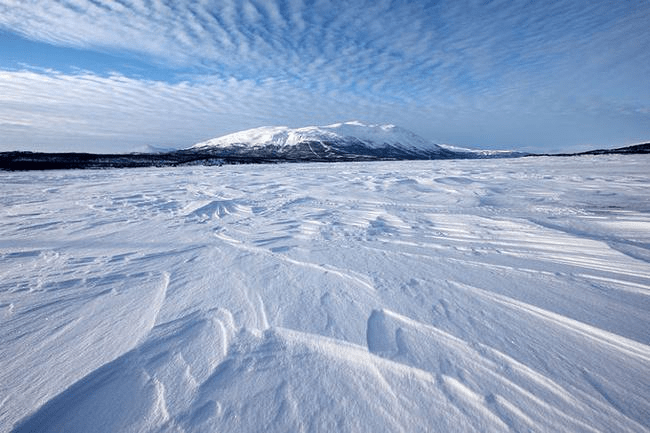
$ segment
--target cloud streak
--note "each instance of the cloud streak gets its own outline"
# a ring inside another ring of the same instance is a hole
[[[549,3],[519,0],[482,2],[470,0],[425,2],[300,0],[251,1],[87,0],[0,0],[0,27],[44,43],[139,57],[178,73],[175,81],[155,83],[146,79],[129,81],[129,93],[124,93],[125,72],[102,78],[101,73],[64,76],[60,73],[3,75],[10,89],[33,79],[42,93],[40,103],[67,109],[80,105],[59,99],[58,86],[69,86],[95,95],[88,112],[115,101],[115,110],[128,113],[138,106],[146,119],[153,99],[175,114],[180,105],[203,121],[227,116],[274,120],[264,109],[278,114],[278,120],[291,119],[308,123],[362,109],[352,117],[383,116],[394,122],[405,113],[414,114],[410,122],[431,138],[438,138],[433,128],[451,120],[468,127],[470,119],[505,119],[513,113],[534,117],[587,116],[596,109],[601,119],[610,116],[613,122],[623,112],[635,117],[636,132],[650,125],[646,114],[650,101],[650,35],[646,28],[650,3],[624,0],[619,2],[563,0]],[[296,97],[318,102],[324,111],[311,117],[293,107],[307,105]],[[453,140],[453,133],[442,133],[443,139]],[[23,111],[39,107],[24,104]],[[479,142],[479,132],[470,141]]]

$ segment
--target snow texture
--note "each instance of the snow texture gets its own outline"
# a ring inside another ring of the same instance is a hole
[[[650,432],[650,156],[591,156],[564,158],[279,165],[0,173],[4,191],[0,200],[0,432],[176,432],[253,431],[432,432]]]

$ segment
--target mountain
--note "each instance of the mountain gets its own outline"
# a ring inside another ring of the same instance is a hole
[[[532,156],[533,154],[527,152],[523,152],[508,150],[498,150],[476,149],[465,148],[446,144],[440,144],[439,147],[454,153],[457,158],[475,159],[492,158],[512,158],[528,156]]]
[[[188,150],[212,153],[221,157],[243,157],[268,158],[292,161],[380,160],[393,159],[444,159],[458,157],[456,153],[432,143],[405,129],[392,125],[369,125],[356,121],[322,126],[313,126],[293,129],[286,127],[261,127],[227,135],[196,144]]]

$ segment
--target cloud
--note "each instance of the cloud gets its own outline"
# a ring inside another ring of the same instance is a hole
[[[373,121],[407,122],[436,139],[435,127],[455,121],[459,128],[471,128],[471,119],[502,119],[494,128],[503,127],[513,115],[534,117],[573,116],[576,120],[597,109],[599,117],[615,123],[620,112],[628,113],[636,119],[636,131],[648,127],[647,108],[650,103],[650,34],[646,29],[650,3],[628,0],[618,2],[561,0],[553,2],[531,2],[526,0],[399,2],[385,0],[345,2],[329,0],[180,0],[171,2],[162,0],[0,0],[0,28],[49,44],[101,51],[121,56],[137,56],[177,73],[179,79],[163,82],[128,77],[126,71],[110,76],[93,73],[70,75],[55,72],[5,71],[0,84],[15,99],[0,109],[0,119],[9,116],[12,122],[37,122],[41,128],[71,123],[48,121],[57,111],[78,120],[74,127],[108,136],[132,130],[155,133],[149,125],[173,129],[173,133],[153,135],[183,143],[232,130],[232,125],[260,126],[254,122],[315,124],[327,119],[340,120],[363,117]],[[102,124],[97,120],[106,114],[112,122]]]
[[[585,51],[594,54],[592,38],[601,34],[607,46],[634,46],[630,41],[648,33],[643,31],[650,6],[642,5],[635,12],[628,3],[559,1],[551,3],[522,1],[496,1],[483,5],[471,1],[449,2],[327,1],[201,1],[125,0],[120,2],[100,0],[25,0],[16,2],[0,1],[0,26],[40,41],[82,48],[135,52],[171,66],[199,66],[240,79],[277,78],[309,82],[323,80],[324,84],[386,92],[398,97],[412,97],[423,91],[434,92],[438,83],[445,83],[444,89],[463,91],[497,89],[513,71],[539,76],[538,69],[566,62]],[[648,54],[636,53],[640,60],[648,60]]]

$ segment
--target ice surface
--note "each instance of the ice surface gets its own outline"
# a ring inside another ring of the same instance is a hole
[[[0,432],[198,432],[233,431],[650,432],[650,199],[648,195],[650,156],[589,157],[372,163],[263,165],[119,170],[0,173],[4,193],[0,199]]]

